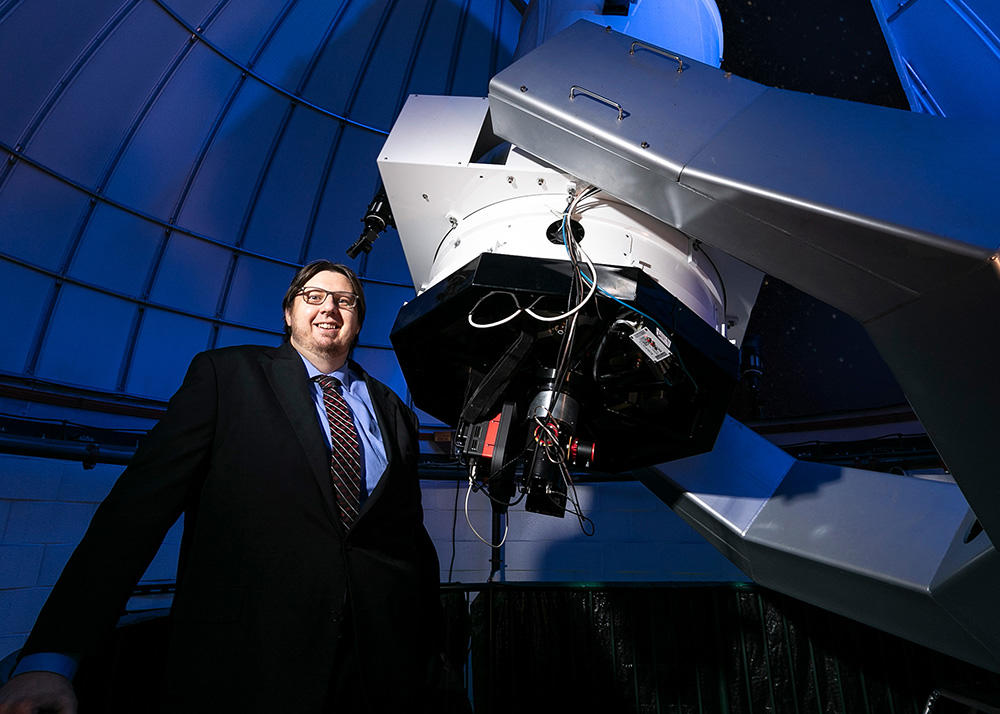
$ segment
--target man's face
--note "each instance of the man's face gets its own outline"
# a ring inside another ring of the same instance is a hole
[[[307,355],[311,354],[334,360],[346,359],[360,327],[356,308],[350,309],[338,308],[332,296],[327,296],[321,305],[308,305],[300,296],[296,296],[290,309],[285,311],[285,320],[290,329],[290,341],[297,350]],[[353,293],[351,282],[346,276],[334,271],[321,271],[307,282],[303,289],[317,288],[332,292],[342,292]]]

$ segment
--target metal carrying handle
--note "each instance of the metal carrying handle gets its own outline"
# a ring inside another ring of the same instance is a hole
[[[577,92],[581,93],[609,106],[618,110],[618,121],[622,121],[624,117],[624,110],[622,105],[607,98],[577,85],[573,85],[570,89],[569,98],[574,99]]]
[[[655,53],[659,54],[675,61],[678,63],[677,73],[683,72],[683,62],[680,57],[659,48],[637,40],[636,40],[631,43],[629,54],[634,55],[637,46]]]

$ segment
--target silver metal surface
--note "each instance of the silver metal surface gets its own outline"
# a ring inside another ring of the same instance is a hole
[[[727,419],[712,452],[655,467],[643,473],[644,483],[758,583],[995,671],[1000,671],[1000,623],[995,616],[995,594],[1000,582],[1000,560],[985,531],[966,543],[973,519],[964,497],[953,484],[796,461],[733,419]]]
[[[377,160],[417,293],[446,278],[486,251],[567,260],[565,246],[550,242],[545,233],[579,186],[578,180],[515,148],[484,163],[475,162],[499,140],[492,136],[485,98],[414,96],[408,98]],[[709,324],[740,345],[762,277],[761,272],[705,243],[694,249],[688,236],[610,195],[601,192],[577,205],[577,217],[586,231],[584,249],[595,264],[638,267]],[[613,291],[613,284],[602,284],[601,288]],[[593,101],[580,95],[577,101]],[[613,118],[611,109],[601,108]]]
[[[635,192],[650,196],[663,196],[663,187],[678,180],[681,169],[729,119],[765,90],[764,86],[726,74],[715,68],[681,56],[688,69],[679,74],[654,52],[629,52],[633,38],[579,21],[495,76],[490,84],[489,97],[494,132],[563,169],[600,186],[623,198]],[[596,102],[569,101],[568,89],[577,84],[614,99],[629,112],[620,123]],[[625,200],[646,210],[629,197]],[[640,147],[645,140],[650,148]]]
[[[490,104],[494,130],[522,148],[596,185],[686,233],[849,313],[864,324],[987,531],[1000,538],[1000,488],[992,442],[999,430],[1000,381],[991,378],[1000,348],[1000,271],[994,257],[997,247],[995,191],[1000,175],[1000,139],[992,122],[949,120],[763,87],[696,62],[680,75],[648,53],[629,54],[630,38],[581,21],[507,68],[491,81]],[[594,91],[612,93],[629,111],[621,123],[582,103],[570,104],[559,87],[585,80]]]
[[[1000,144],[988,122],[949,122],[938,118],[767,88],[688,59],[686,72],[678,73],[650,53],[629,54],[631,39],[580,21],[496,76],[490,85],[490,107],[495,132],[516,144],[698,238],[758,267],[765,261],[771,273],[864,320],[904,303],[929,287],[968,270],[997,250],[992,194],[1000,163]],[[595,106],[566,100],[565,87],[582,83],[595,93],[614,97],[628,112],[620,123]]]
[[[993,600],[1000,582],[1000,561],[989,537],[1000,538],[1000,485],[994,444],[999,430],[1000,380],[994,379],[1000,347],[1000,268],[995,195],[1000,176],[1000,140],[994,122],[949,120],[767,88],[690,60],[682,73],[650,53],[630,53],[632,38],[579,22],[498,74],[490,85],[490,108],[495,133],[559,168],[597,186],[687,234],[846,311],[865,325],[959,486],[795,461],[731,419],[726,421],[713,452],[651,469],[644,481],[730,559],[760,583],[993,670],[1000,671],[1000,625]],[[565,88],[577,83],[616,99],[626,110],[620,122],[596,102],[569,102]],[[969,539],[976,517],[986,531]]]
[[[554,393],[550,390],[543,390],[536,395],[529,406],[527,417],[531,419],[536,418],[544,420],[551,418],[567,424],[571,430],[575,428],[580,409],[579,402],[564,392]]]

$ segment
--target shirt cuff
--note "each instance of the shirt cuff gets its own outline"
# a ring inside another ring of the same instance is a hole
[[[43,671],[59,674],[71,680],[74,676],[78,667],[78,660],[74,657],[65,654],[50,652],[39,652],[26,655],[16,665],[11,675],[12,677],[26,672]]]

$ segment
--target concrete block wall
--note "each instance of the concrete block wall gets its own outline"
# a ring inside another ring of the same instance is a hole
[[[524,511],[523,503],[510,509],[507,538],[503,548],[503,580],[510,582],[713,582],[748,581],[746,576],[720,554],[644,486],[636,482],[605,482],[577,486],[577,494],[584,514],[593,522],[594,535],[584,535],[578,519],[568,512],[563,519]],[[454,557],[451,582],[475,583],[485,581],[490,571],[490,547],[479,540],[466,522],[465,503],[467,484],[458,485],[458,511],[455,515],[456,484],[438,481],[423,483],[425,522],[439,555],[442,582],[448,582],[452,552]],[[490,505],[485,495],[474,493],[469,498],[469,518],[482,537],[490,539]]]
[[[122,471],[122,467],[98,464],[94,469],[86,470],[77,462],[0,454],[0,659],[22,646],[48,594],[87,527],[94,512]],[[173,581],[180,539],[180,524],[172,528],[159,552],[142,578],[142,582]]]
[[[746,581],[746,577],[639,483],[622,482],[581,485],[577,489],[581,507],[594,524],[594,536],[584,536],[574,515],[558,518],[526,512],[522,504],[510,510],[508,535],[502,551],[504,566],[501,577],[505,581],[580,582]],[[123,468],[101,464],[89,471],[76,462],[0,454],[0,658],[21,647],[46,597],[99,505]],[[466,521],[466,482],[423,481],[422,486],[425,523],[438,551],[442,582],[450,582],[481,583],[489,577],[491,548],[473,534],[470,522],[485,540],[491,538],[491,513],[488,499],[481,493],[470,494]],[[180,522],[170,532],[142,579],[146,584],[174,580],[181,529]],[[170,598],[154,597],[131,601],[130,608],[166,606]]]

